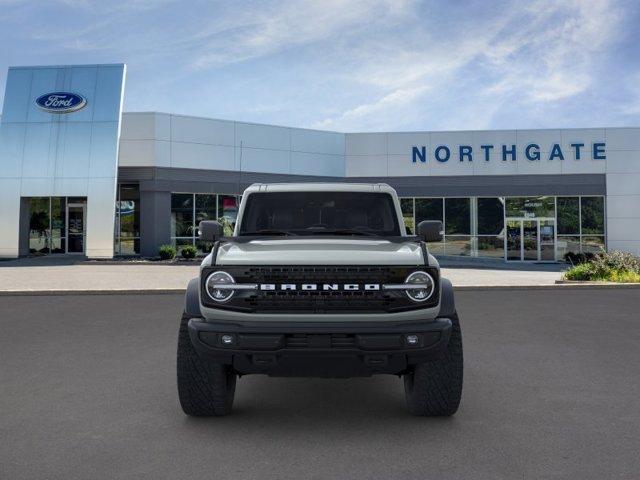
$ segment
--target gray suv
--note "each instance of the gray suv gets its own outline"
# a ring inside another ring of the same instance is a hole
[[[184,413],[196,416],[219,416],[231,412],[237,376],[263,373],[272,376],[350,377],[389,374],[403,376],[408,411],[421,416],[449,416],[457,411],[462,394],[463,358],[461,331],[450,281],[441,277],[438,262],[428,252],[427,243],[441,240],[443,232],[440,221],[425,221],[418,224],[416,237],[407,233],[395,190],[386,184],[255,184],[244,191],[232,237],[223,237],[223,227],[216,221],[202,221],[199,226],[200,239],[211,244],[211,251],[202,262],[199,276],[189,283],[179,332],[177,358],[178,394]]]

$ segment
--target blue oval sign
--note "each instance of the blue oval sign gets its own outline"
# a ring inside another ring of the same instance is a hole
[[[46,112],[58,114],[70,113],[83,109],[87,102],[83,96],[78,94],[66,92],[55,92],[45,94],[37,98],[35,102],[38,107]]]

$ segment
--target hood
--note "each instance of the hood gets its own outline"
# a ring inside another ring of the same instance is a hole
[[[394,242],[382,239],[335,239],[331,238],[297,239],[285,239],[255,240],[244,243],[225,243],[219,247],[216,264],[221,265],[423,265],[424,261],[420,245],[414,242]]]

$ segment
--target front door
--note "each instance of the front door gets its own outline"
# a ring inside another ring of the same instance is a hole
[[[72,253],[83,254],[85,251],[85,226],[86,220],[85,209],[85,204],[73,203],[69,203],[67,206],[67,253]]]
[[[523,233],[522,238],[522,260],[531,261],[535,261],[539,260],[538,255],[538,249],[539,245],[538,236],[538,222],[535,220],[522,220],[522,229]]]
[[[513,261],[555,261],[555,219],[523,219],[513,218],[507,220],[507,224],[505,244],[505,252],[506,260]]]

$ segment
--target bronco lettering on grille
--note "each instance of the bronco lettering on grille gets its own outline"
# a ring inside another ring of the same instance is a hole
[[[313,284],[307,283],[299,285],[297,284],[286,284],[260,284],[258,288],[262,291],[295,291],[299,290],[306,291],[316,291],[320,290],[325,291],[358,291],[362,290],[369,291],[377,291],[381,289],[380,284]]]

